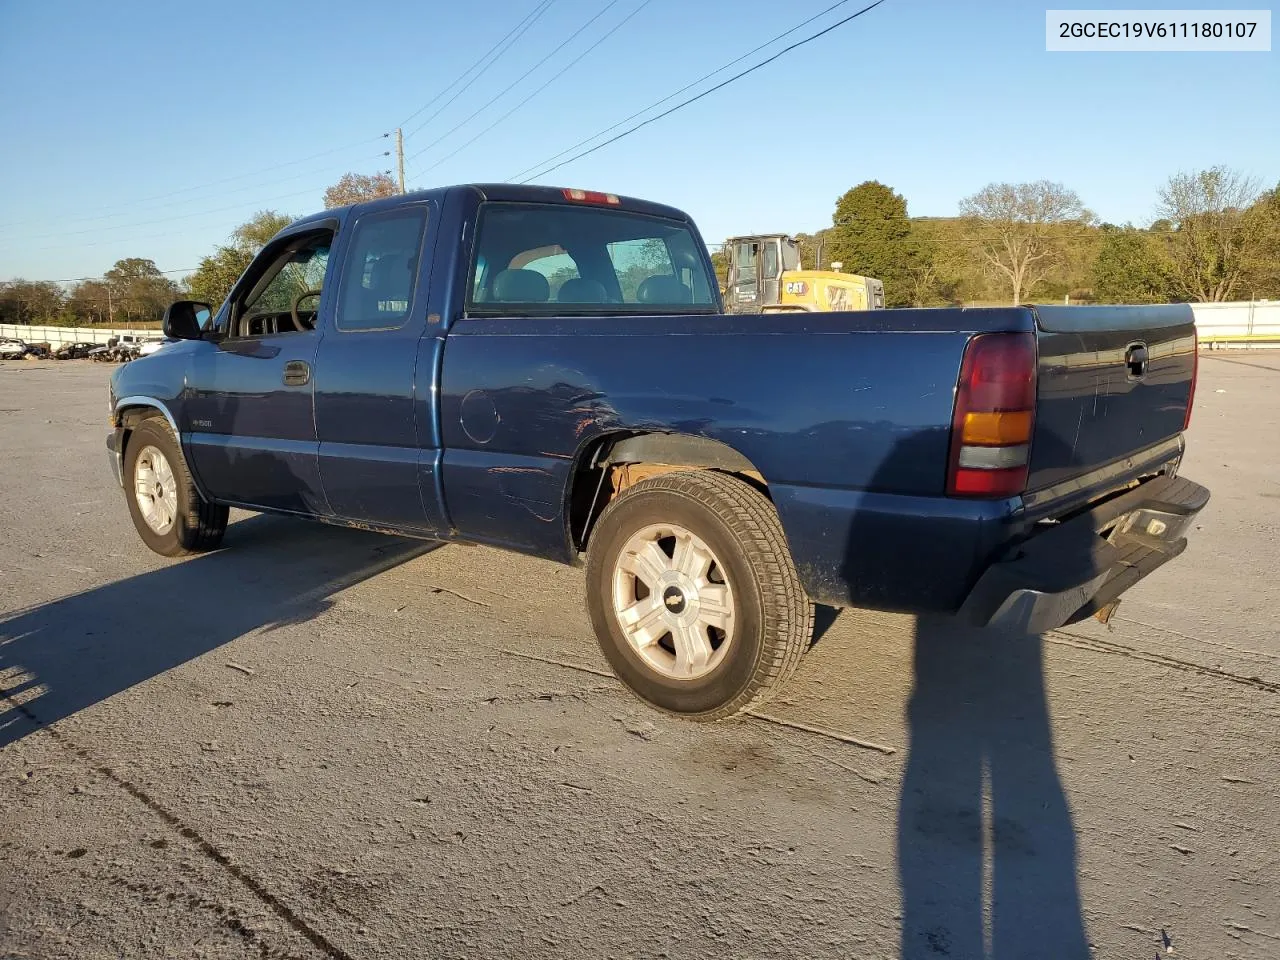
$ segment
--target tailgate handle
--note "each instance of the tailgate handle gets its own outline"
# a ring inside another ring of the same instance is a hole
[[[307,384],[310,379],[310,367],[305,361],[294,360],[286,363],[283,376],[283,384],[291,386],[299,386]]]
[[[1125,359],[1128,375],[1131,379],[1139,379],[1145,376],[1147,372],[1149,359],[1148,350],[1145,344],[1139,342],[1130,345],[1126,352]]]

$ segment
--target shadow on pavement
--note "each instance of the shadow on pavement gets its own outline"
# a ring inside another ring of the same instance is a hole
[[[333,594],[442,545],[276,517],[254,516],[229,527],[223,549],[27,609],[6,614],[0,621],[0,692],[19,702],[42,723],[51,724],[260,628],[307,622],[331,607]],[[9,701],[0,701],[0,748],[31,733],[37,726]]]
[[[898,815],[898,859],[902,896],[902,957],[907,958],[1053,957],[1068,960],[1090,957],[1080,910],[1073,819],[1057,773],[1042,668],[1041,642],[1038,637],[1012,637],[960,626],[950,619],[919,618],[915,632],[915,683],[907,711],[910,741]]]
[[[902,903],[902,958],[1042,958],[1086,960],[1090,955],[1081,912],[1073,820],[1057,771],[1043,671],[1041,638],[970,627],[956,617],[917,616],[914,627],[914,682],[907,710],[909,743],[898,811],[897,853]],[[924,523],[906,527],[908,517],[864,509],[851,523],[845,559],[845,582],[877,585],[887,596],[907,582],[940,606],[958,603],[970,586],[954,579],[955,564],[973,550],[972,532],[941,516],[926,516]],[[929,471],[940,468],[939,451],[948,448],[945,430],[905,430],[876,470],[871,490],[912,489],[911,484],[942,482]]]

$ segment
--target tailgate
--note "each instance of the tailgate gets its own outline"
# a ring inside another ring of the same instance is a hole
[[[1037,403],[1030,463],[1029,490],[1036,490],[1083,474],[1177,435],[1183,428],[1196,374],[1196,346],[1194,317],[1188,304],[1143,306],[1035,306],[1039,357]]]

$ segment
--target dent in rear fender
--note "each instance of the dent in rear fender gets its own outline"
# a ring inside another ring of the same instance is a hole
[[[451,522],[462,538],[497,544],[522,552],[566,562],[571,559],[563,499],[573,464],[569,458],[504,454],[495,451],[446,449],[443,456],[443,472]]]

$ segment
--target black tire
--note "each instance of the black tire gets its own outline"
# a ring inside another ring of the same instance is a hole
[[[607,507],[591,534],[586,571],[587,605],[600,647],[619,678],[638,698],[657,709],[696,721],[717,721],[737,716],[764,703],[794,671],[812,638],[814,607],[802,588],[775,508],[761,492],[736,477],[712,471],[667,473],[635,484]],[[614,570],[630,537],[652,524],[676,523],[702,540],[715,556],[720,572],[731,588],[734,601],[734,635],[720,662],[698,679],[672,679],[646,663],[628,641],[614,609]]]
[[[148,548],[162,556],[175,557],[213,550],[220,545],[227,526],[229,511],[226,506],[209,503],[202,498],[196,488],[178,442],[167,422],[160,416],[141,421],[129,434],[123,457],[124,492],[132,520],[141,538]],[[141,452],[149,446],[156,448],[167,460],[173,474],[177,508],[174,522],[161,534],[149,527],[140,507],[135,479],[136,463]]]

